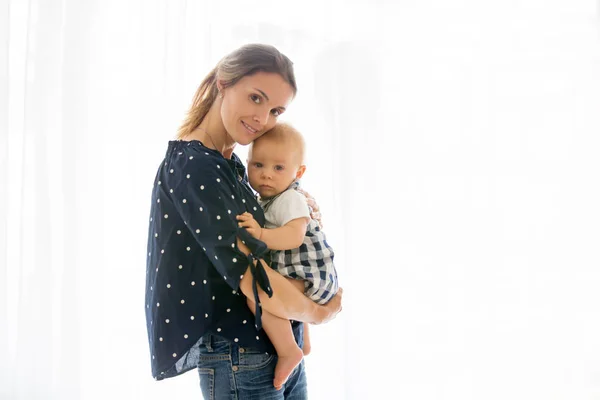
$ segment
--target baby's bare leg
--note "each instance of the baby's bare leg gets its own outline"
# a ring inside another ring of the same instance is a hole
[[[277,351],[278,359],[275,371],[275,375],[273,383],[275,388],[279,390],[287,380],[294,369],[301,361],[303,357],[303,352],[298,346],[295,340],[290,322],[289,320],[283,319],[276,316],[263,309],[262,312],[262,326]],[[252,300],[247,299],[248,305],[254,314],[255,308],[255,304]]]
[[[302,348],[303,354],[306,355],[310,354],[311,350],[311,345],[309,333],[309,326],[308,322],[303,324],[304,329],[303,340],[304,344]],[[304,293],[305,287],[304,281],[290,278],[287,278],[298,290]]]
[[[285,278],[291,283],[301,292],[304,293],[305,289],[305,285],[304,280],[300,280],[291,278]]]

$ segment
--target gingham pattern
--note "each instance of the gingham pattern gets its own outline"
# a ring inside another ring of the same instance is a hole
[[[307,228],[303,243],[300,247],[292,250],[272,251],[272,267],[276,269],[281,274],[292,278],[305,280],[305,294],[314,301],[320,304],[325,304],[337,293],[338,287],[338,282],[337,275],[333,261],[334,255],[334,251],[328,244],[325,236],[315,220],[311,220]]]

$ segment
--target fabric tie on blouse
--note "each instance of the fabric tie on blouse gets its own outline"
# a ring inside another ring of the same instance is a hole
[[[247,255],[247,260],[252,274],[253,280],[252,284],[255,306],[255,315],[256,329],[259,330],[262,328],[262,309],[260,304],[260,300],[258,292],[258,286],[271,298],[273,294],[268,276],[263,265],[259,260],[265,256],[268,252],[268,249],[265,243],[252,237],[245,228],[239,228],[238,231],[245,241],[247,236],[254,241],[254,251]]]

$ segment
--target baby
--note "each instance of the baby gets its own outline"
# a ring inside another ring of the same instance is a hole
[[[305,196],[297,191],[299,182],[307,167],[303,164],[305,144],[302,135],[289,124],[280,123],[252,143],[248,153],[248,173],[250,185],[259,193],[259,201],[264,210],[266,219],[265,228],[260,227],[249,212],[237,216],[240,226],[245,227],[250,234],[265,243],[272,252],[272,268],[292,280],[295,285],[303,290],[306,295],[319,304],[325,304],[335,295],[338,289],[337,275],[333,262],[334,254],[317,222],[311,219]],[[304,324],[304,345],[302,351],[296,344],[289,321],[280,318],[263,310],[262,319],[263,327],[277,351],[278,361],[275,371],[274,386],[280,389],[298,364],[302,361],[303,355],[310,353],[310,341],[308,331],[308,324]],[[248,298],[250,309],[254,310],[255,304]]]

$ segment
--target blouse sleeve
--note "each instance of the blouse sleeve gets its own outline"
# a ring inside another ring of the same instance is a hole
[[[259,312],[256,315],[257,325],[260,330],[260,309],[258,297],[257,284],[271,297],[272,291],[268,278],[260,262],[254,263],[257,259],[263,257],[267,250],[266,245],[253,237],[243,228],[238,227],[236,216],[246,211],[251,212],[256,220],[262,219],[262,210],[253,205],[255,202],[237,179],[227,161],[209,153],[197,152],[193,155],[187,153],[174,158],[164,171],[165,178],[163,183],[176,209],[183,219],[185,224],[208,257],[214,267],[232,289],[238,290],[240,281],[249,265],[253,275],[253,288],[256,307]],[[238,235],[251,250],[251,254],[247,256],[239,250],[236,243]]]

